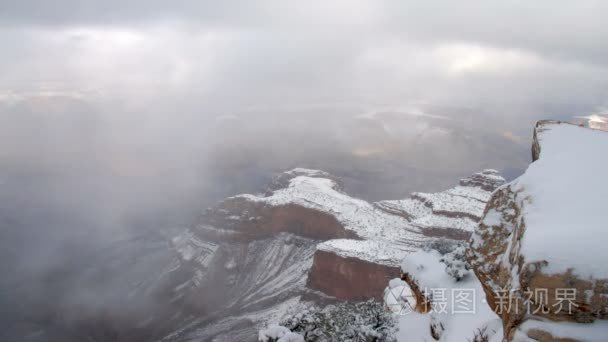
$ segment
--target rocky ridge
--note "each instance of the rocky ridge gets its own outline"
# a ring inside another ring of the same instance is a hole
[[[483,213],[485,206],[491,195],[492,191],[504,183],[505,179],[495,170],[488,169],[461,180],[458,186],[439,193],[426,193],[414,192],[409,199],[390,201],[383,201],[375,203],[377,207],[385,211],[400,215],[407,219],[410,224],[420,230],[423,235],[435,237],[444,236],[456,239],[466,240],[470,237]]]
[[[413,193],[410,199],[372,203],[349,196],[344,192],[338,179],[322,171],[298,168],[277,175],[264,193],[259,195],[245,194],[228,198],[206,212],[203,218],[204,225],[218,227],[235,233],[242,239],[257,239],[270,236],[279,232],[286,232],[319,241],[308,276],[307,287],[342,300],[380,298],[386,280],[399,275],[399,265],[404,256],[419,249],[422,243],[432,237],[445,237],[465,240],[470,236],[474,222],[481,214],[492,189],[505,182],[495,170],[486,170],[463,179],[458,186],[437,194],[423,193]],[[362,272],[368,276],[361,278]]]

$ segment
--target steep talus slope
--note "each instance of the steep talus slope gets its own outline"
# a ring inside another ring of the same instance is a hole
[[[605,201],[608,196],[608,184],[603,180],[608,172],[608,161],[605,157],[608,149],[608,133],[556,121],[541,121],[535,126],[532,152],[534,161],[522,176],[494,192],[484,212],[483,218],[471,240],[469,259],[477,276],[482,283],[489,305],[501,315],[505,340],[520,340],[530,337],[540,341],[555,341],[568,338],[572,341],[604,341],[608,326],[608,267],[605,262],[608,233],[606,229]]]
[[[282,315],[287,308],[295,309],[300,301],[301,296],[308,292],[305,287],[307,273],[312,263],[312,259],[315,249],[316,241],[285,233],[281,233],[274,237],[248,241],[217,242],[217,247],[208,266],[200,265],[190,270],[192,277],[174,288],[176,295],[184,302],[196,307],[199,314],[179,330],[167,335],[163,341],[205,340],[219,336],[227,340],[252,340],[259,325],[275,315]],[[185,248],[188,255],[192,254],[191,248]],[[198,255],[201,251],[200,247],[194,254]]]
[[[99,252],[98,259],[75,279],[67,279],[75,289],[65,301],[61,317],[42,318],[57,320],[55,331],[44,331],[37,340],[80,341],[85,340],[108,341],[169,341],[210,340],[217,337],[226,341],[254,341],[259,325],[284,314],[287,309],[296,310],[303,296],[311,296],[305,285],[316,247],[319,241],[284,233],[257,239],[246,240],[234,232],[201,224],[195,227],[169,229],[160,234],[147,234],[141,237],[117,242],[112,247]],[[53,338],[58,334],[63,337]]]

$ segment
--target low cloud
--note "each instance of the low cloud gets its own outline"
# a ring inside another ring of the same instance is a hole
[[[0,62],[0,221],[3,227],[0,239],[1,268],[40,279],[72,260],[79,260],[123,237],[193,223],[202,209],[227,195],[260,190],[273,172],[297,166],[322,168],[344,177],[350,192],[370,200],[403,198],[411,191],[436,191],[481,168],[493,167],[514,178],[528,164],[530,132],[535,119],[587,116],[608,107],[608,27],[603,24],[608,3],[599,1],[555,2],[471,1],[449,4],[443,1],[220,1],[160,1],[0,0],[0,40],[4,44]]]

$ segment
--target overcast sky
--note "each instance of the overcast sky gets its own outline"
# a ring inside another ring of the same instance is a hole
[[[242,170],[296,166],[337,167],[350,171],[357,162],[366,173],[384,174],[389,195],[379,191],[372,198],[405,196],[407,190],[434,190],[482,167],[494,167],[513,176],[527,165],[531,125],[540,118],[565,118],[599,112],[608,107],[608,27],[603,23],[608,9],[607,1],[407,1],[350,0],[320,1],[262,0],[258,1],[116,0],[0,0],[0,161],[42,169],[48,167],[70,179],[84,167],[125,175],[138,180],[142,189],[158,186],[187,189],[204,177],[200,164],[224,176],[227,169]],[[397,173],[406,178],[405,168],[444,173],[435,182],[395,179]],[[98,178],[89,183],[106,190]],[[396,188],[394,184],[410,183],[408,188]],[[236,184],[231,191],[244,191]]]
[[[379,1],[375,0],[299,1],[271,0],[250,1],[78,0],[0,0],[0,121],[0,162],[20,157],[21,162],[50,161],[62,167],[93,154],[105,156],[100,166],[140,175],[167,165],[179,165],[196,179],[203,177],[192,165],[195,158],[210,160],[214,152],[234,165],[243,160],[271,165],[265,158],[281,159],[269,169],[327,157],[337,149],[359,159],[381,156],[386,163],[410,163],[398,166],[449,171],[460,176],[484,166],[521,170],[528,161],[513,155],[529,149],[530,129],[535,119],[566,118],[604,111],[608,106],[608,27],[603,24],[608,8],[607,1],[435,1]],[[468,141],[473,134],[502,137],[507,141]],[[66,146],[81,147],[81,154],[73,153]],[[428,152],[435,143],[436,154]],[[207,164],[217,165],[217,158]]]
[[[27,92],[38,91],[68,93],[84,96],[127,96],[136,104],[162,95],[164,100],[176,95],[183,102],[214,104],[218,111],[234,112],[252,107],[358,105],[365,109],[376,106],[397,106],[414,103],[446,104],[485,109],[483,115],[520,118],[574,115],[602,109],[606,104],[608,56],[608,28],[603,24],[608,8],[606,1],[469,1],[456,3],[444,1],[290,1],[272,0],[250,1],[165,1],[25,0],[13,1],[1,0],[0,5],[0,40],[4,43],[0,60],[0,95],[6,101]]]

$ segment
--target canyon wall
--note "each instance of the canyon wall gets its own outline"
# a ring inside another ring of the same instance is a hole
[[[384,288],[389,280],[399,276],[400,272],[399,267],[378,264],[355,258],[342,256],[331,252],[321,250],[317,250],[314,256],[314,260],[308,276],[307,286],[314,290],[318,290],[328,295],[341,300],[367,300],[371,298],[381,300]]]

